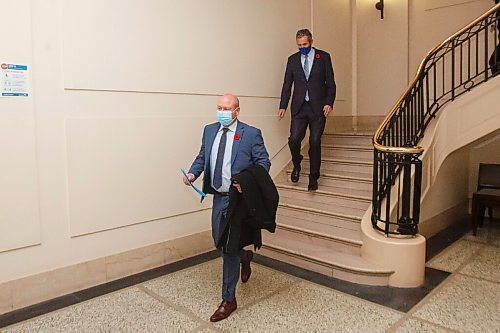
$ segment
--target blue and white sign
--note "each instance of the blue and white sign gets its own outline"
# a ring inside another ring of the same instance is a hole
[[[0,89],[2,97],[18,97],[20,96],[25,97],[29,96],[29,74],[27,65],[17,64],[1,63],[0,68]]]

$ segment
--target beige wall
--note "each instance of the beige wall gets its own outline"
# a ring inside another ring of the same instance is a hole
[[[1,1],[0,22],[4,32],[16,27],[16,34],[6,34],[1,46],[0,61],[29,64],[32,75],[31,96],[27,98],[0,98],[0,150],[2,157],[0,188],[0,283],[26,276],[201,232],[210,228],[209,216],[210,200],[200,205],[197,195],[180,183],[179,168],[189,166],[200,147],[203,125],[214,121],[216,96],[229,91],[241,96],[242,120],[262,128],[267,148],[273,158],[273,173],[279,172],[289,157],[286,147],[289,119],[278,121],[276,114],[286,56],[296,50],[294,34],[299,27],[311,27],[311,1],[203,1],[187,2],[155,0],[122,2],[118,1]]]
[[[41,240],[39,217],[39,200],[40,196],[36,163],[37,159],[35,121],[35,107],[34,96],[15,99],[0,97],[0,153],[2,157],[0,181],[0,251],[6,250],[17,247],[30,246],[39,244]],[[16,26],[15,33],[6,33],[0,46],[0,63],[11,63],[15,61],[21,64],[32,65],[33,61],[32,34],[32,25],[29,1],[3,1],[0,13],[0,28],[4,31],[13,31],[13,26]],[[6,270],[2,269],[0,275]]]
[[[334,107],[333,116],[352,116],[352,100],[353,96],[352,87],[353,78],[352,71],[353,64],[352,49],[352,15],[351,15],[353,4],[352,0],[313,0],[313,30],[315,46],[328,52],[331,54],[333,63],[337,88],[337,95]]]
[[[408,0],[385,0],[384,20],[380,19],[380,13],[374,8],[376,1],[356,0],[357,30],[357,116],[369,116],[386,115],[403,91],[407,84],[408,34]]]
[[[369,116],[386,115],[403,92],[409,82],[414,76],[419,64],[428,52],[442,41],[493,6],[493,1],[489,0],[385,0],[385,18],[381,20],[378,11],[373,7],[376,1],[358,0],[352,0],[355,7],[353,18],[356,22],[356,30],[352,37],[356,44],[356,56],[357,62],[353,71],[356,89],[354,93],[357,97],[357,108],[353,109],[353,114],[360,116]]]
[[[410,24],[409,47],[409,73],[412,79],[421,61],[429,51],[445,39],[494,6],[493,0],[411,0],[409,5],[410,9],[409,26]]]

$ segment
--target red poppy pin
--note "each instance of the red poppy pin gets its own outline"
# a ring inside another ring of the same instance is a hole
[[[234,140],[239,140],[240,138],[240,134],[236,133],[234,136]]]
[[[320,59],[320,54],[316,54],[315,57],[316,59]]]

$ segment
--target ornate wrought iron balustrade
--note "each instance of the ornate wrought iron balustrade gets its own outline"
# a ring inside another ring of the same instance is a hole
[[[429,52],[420,65],[415,77],[374,135],[374,163],[373,172],[372,223],[374,228],[387,234],[414,235],[418,233],[422,171],[422,163],[419,157],[424,151],[418,145],[429,123],[446,104],[491,78],[495,69],[500,67],[500,54],[493,56],[496,45],[500,44],[500,5],[497,5]]]

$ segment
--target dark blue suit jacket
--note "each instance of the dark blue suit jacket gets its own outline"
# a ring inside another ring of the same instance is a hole
[[[296,115],[300,110],[306,95],[306,91],[309,91],[309,100],[314,112],[319,115],[323,114],[323,106],[328,105],[333,106],[336,96],[336,86],[334,76],[333,68],[330,55],[326,52],[315,48],[315,56],[308,80],[306,80],[301,61],[301,53],[297,52],[288,58],[283,84],[281,92],[280,109],[286,109],[289,102],[293,84],[293,94],[291,104],[291,112],[292,116]]]
[[[255,164],[260,165],[269,171],[271,164],[263,140],[262,135],[260,130],[242,122],[238,121],[237,127],[235,135],[239,134],[239,139],[234,139],[233,143],[231,161],[231,172],[232,176],[238,174],[244,170]],[[202,139],[202,143],[200,151],[190,167],[189,172],[197,178],[204,172],[203,187],[203,193],[215,194],[216,192],[211,185],[210,172],[210,158],[213,144],[218,131],[221,125],[217,122],[209,125],[205,126]]]

